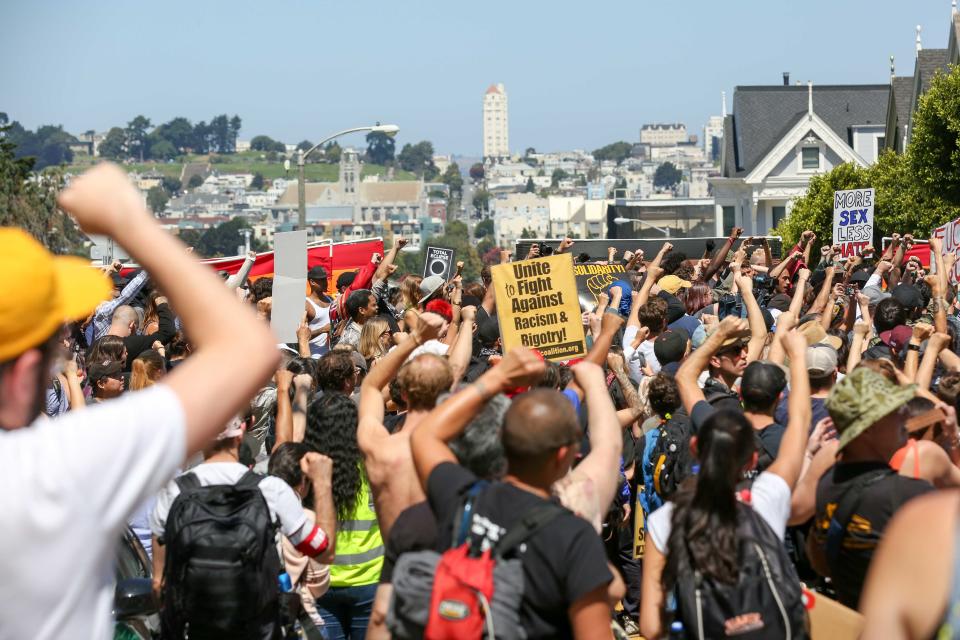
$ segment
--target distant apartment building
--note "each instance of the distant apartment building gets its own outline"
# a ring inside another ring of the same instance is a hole
[[[503,247],[510,246],[527,231],[528,237],[541,238],[548,237],[550,220],[548,200],[532,193],[512,193],[499,196],[493,199],[490,204],[494,226],[494,234],[497,245]]]
[[[641,144],[648,144],[651,146],[670,146],[682,143],[688,142],[688,136],[686,126],[680,122],[675,124],[644,124],[641,129],[640,134],[640,140]]]
[[[711,116],[708,121],[703,130],[704,139],[703,142],[703,149],[706,160],[710,162],[715,162],[719,161],[722,149],[723,139],[723,126],[724,116]]]
[[[508,117],[508,101],[504,85],[502,83],[489,86],[483,98],[483,158],[504,158],[509,156]]]

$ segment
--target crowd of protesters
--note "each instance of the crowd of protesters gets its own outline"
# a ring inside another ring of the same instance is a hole
[[[355,272],[332,275],[312,267],[296,344],[277,344],[270,330],[271,278],[246,279],[254,257],[225,282],[155,223],[121,171],[104,164],[72,182],[59,201],[87,232],[112,236],[138,262],[138,272],[125,278],[118,263],[99,271],[79,259],[50,255],[21,229],[1,229],[5,277],[0,285],[0,475],[6,488],[0,501],[0,638],[109,637],[112,626],[114,548],[128,526],[150,554],[163,638],[348,638],[433,637],[481,621],[455,637],[604,638],[641,633],[645,637],[808,637],[802,584],[864,614],[864,638],[960,638],[960,493],[960,441],[955,406],[960,390],[960,308],[949,276],[955,260],[931,237],[932,273],[906,254],[915,240],[897,235],[883,252],[870,247],[846,259],[809,231],[778,260],[765,240],[740,237],[740,229],[701,256],[684,256],[666,242],[655,256],[609,252],[604,263],[623,265],[625,276],[604,286],[595,306],[583,309],[587,356],[569,363],[550,363],[526,347],[504,351],[489,268],[477,282],[395,273],[402,240]],[[564,238],[558,250],[576,253],[576,241]]]

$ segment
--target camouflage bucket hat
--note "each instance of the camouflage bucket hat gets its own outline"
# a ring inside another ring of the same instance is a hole
[[[915,396],[916,385],[901,386],[893,383],[879,373],[864,367],[859,367],[834,386],[825,404],[839,434],[839,444],[840,450],[878,421],[899,408]]]

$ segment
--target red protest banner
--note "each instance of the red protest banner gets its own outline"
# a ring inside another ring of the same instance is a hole
[[[341,273],[354,271],[368,263],[373,253],[383,254],[384,250],[382,238],[336,243],[325,242],[308,247],[308,269],[318,265],[324,267],[328,275],[328,293],[332,295],[336,293],[335,285],[337,278]],[[272,277],[274,273],[274,255],[272,251],[258,254],[248,276],[251,281],[263,277]],[[244,256],[232,256],[221,258],[206,259],[201,261],[216,271],[224,271],[232,275],[238,272],[244,261]],[[125,276],[135,269],[137,265],[126,265],[121,272]]]

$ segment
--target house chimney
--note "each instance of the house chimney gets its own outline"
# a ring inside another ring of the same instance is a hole
[[[922,49],[921,36],[921,32],[922,28],[921,25],[916,25],[916,51],[918,56]]]
[[[790,73],[788,72],[783,72],[782,77],[783,75],[783,86],[789,86],[790,82]]]
[[[895,67],[894,60],[895,60],[893,55],[890,55],[889,59],[890,61],[890,73],[891,83],[892,83],[895,76]]]

